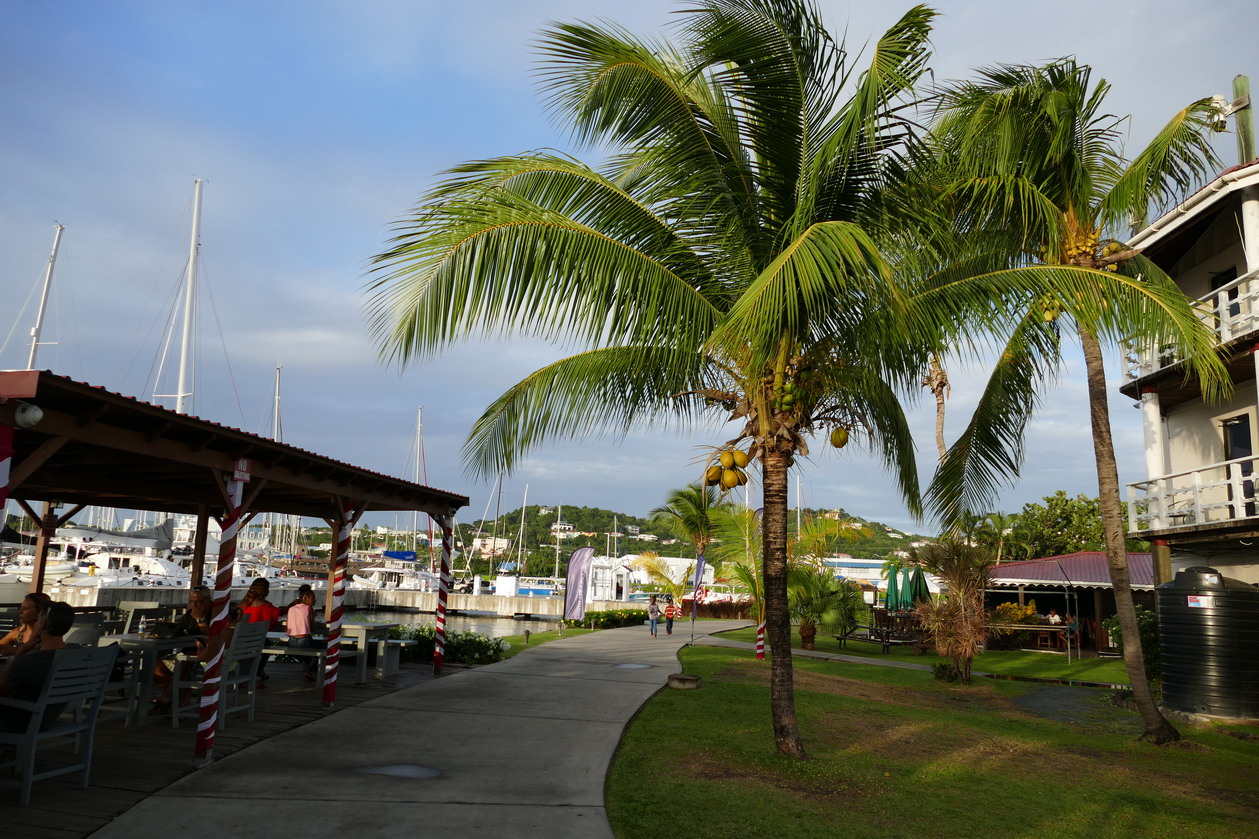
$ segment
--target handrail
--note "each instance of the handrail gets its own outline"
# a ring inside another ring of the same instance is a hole
[[[1128,532],[1132,534],[1148,531],[1233,522],[1259,517],[1259,468],[1259,456],[1247,456],[1206,465],[1190,470],[1162,475],[1128,484]]]

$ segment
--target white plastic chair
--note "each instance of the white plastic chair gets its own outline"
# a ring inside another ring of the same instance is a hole
[[[0,731],[0,745],[13,745],[16,750],[12,761],[0,763],[0,769],[12,769],[17,779],[0,778],[0,786],[20,788],[21,805],[29,806],[32,784],[37,780],[80,771],[80,788],[88,787],[94,732],[106,684],[114,663],[115,652],[108,648],[67,648],[55,651],[44,686],[38,698],[32,701],[22,701],[8,697],[0,698],[0,706],[30,712],[24,730],[11,732]],[[36,753],[45,741],[67,737],[75,737],[77,762],[35,772]],[[64,712],[44,724],[45,711],[59,705]]]

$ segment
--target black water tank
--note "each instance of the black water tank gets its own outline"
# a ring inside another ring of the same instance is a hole
[[[1212,567],[1193,567],[1176,573],[1174,580],[1157,586],[1163,698],[1165,707],[1181,711],[1228,717],[1259,717],[1259,588],[1241,581],[1225,577]]]

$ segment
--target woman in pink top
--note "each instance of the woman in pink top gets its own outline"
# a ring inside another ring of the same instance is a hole
[[[293,649],[312,649],[316,646],[312,634],[315,597],[312,591],[304,591],[295,602],[288,608],[286,616],[286,632],[289,637],[288,646]],[[314,681],[318,663],[318,659],[314,657],[300,656],[303,674],[309,681]]]

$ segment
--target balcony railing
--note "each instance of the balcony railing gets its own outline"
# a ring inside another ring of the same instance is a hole
[[[1195,470],[1166,475],[1128,485],[1128,530],[1130,534],[1210,524],[1221,524],[1259,518],[1256,502],[1256,483],[1259,479],[1256,469],[1259,457],[1250,456],[1205,466]]]
[[[1243,275],[1196,301],[1200,319],[1213,326],[1222,343],[1259,329],[1259,270]],[[1166,345],[1155,349],[1132,348],[1125,355],[1126,374],[1129,380],[1138,379],[1173,365],[1181,360],[1175,345]]]

